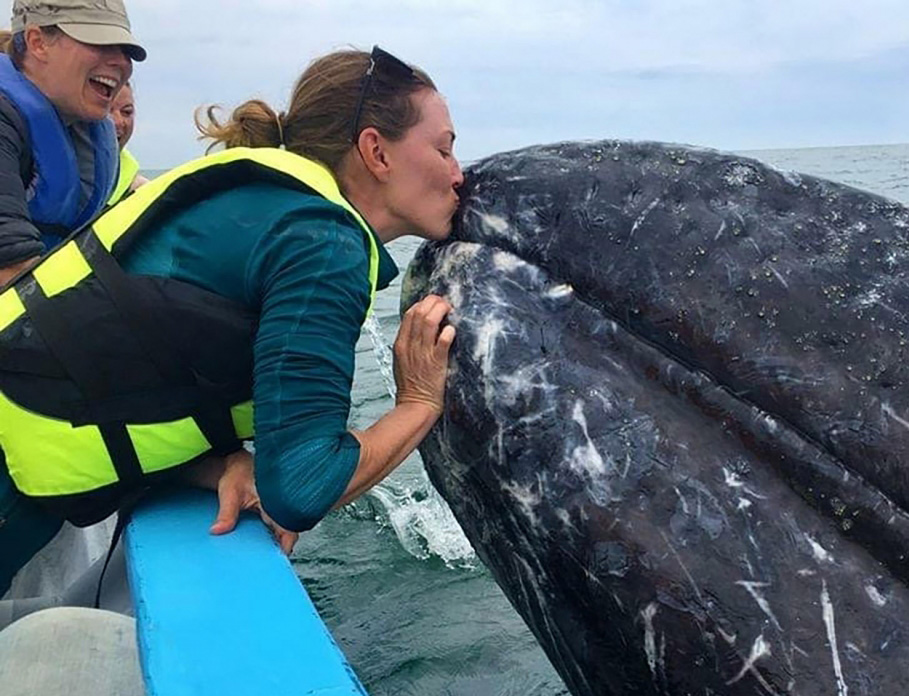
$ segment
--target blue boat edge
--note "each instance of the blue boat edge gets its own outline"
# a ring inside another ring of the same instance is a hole
[[[217,512],[217,496],[201,490],[181,489],[145,501],[135,510],[123,536],[136,619],[140,659],[148,696],[221,696],[259,694],[274,696],[317,694],[321,696],[367,696],[365,690],[321,618],[298,577],[265,526],[256,516],[245,513],[232,533],[214,537],[208,532]]]

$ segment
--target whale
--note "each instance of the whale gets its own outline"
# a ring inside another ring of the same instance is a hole
[[[536,146],[486,157],[467,168],[451,237],[421,245],[407,271],[402,290],[402,310],[430,292],[448,299],[455,328],[443,414],[419,449],[431,481],[452,509],[467,538],[574,695],[890,695],[904,693],[909,645],[909,209],[895,201],[821,178],[780,171],[742,155],[666,143],[607,140]]]

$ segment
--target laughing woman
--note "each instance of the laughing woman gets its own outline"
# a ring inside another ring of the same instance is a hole
[[[143,61],[147,52],[132,38],[123,0],[14,0],[11,31],[5,55],[0,55],[0,287],[70,232],[97,215],[110,197],[116,180],[119,154],[114,128],[108,117],[114,98],[132,74],[132,60]]]

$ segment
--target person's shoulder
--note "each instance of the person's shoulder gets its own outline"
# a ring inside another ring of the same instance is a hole
[[[308,212],[315,214],[336,212],[341,207],[313,192],[262,181],[264,182],[252,182],[229,188],[218,194],[218,198],[226,202],[241,202],[248,204],[268,205],[270,210],[288,214],[293,211]]]
[[[0,154],[3,158],[5,163],[3,167],[4,171],[11,166],[8,162],[18,160],[20,176],[24,179],[28,177],[32,167],[32,156],[29,146],[29,131],[27,123],[14,104],[4,95],[0,93]]]
[[[27,125],[23,117],[19,111],[6,95],[0,93],[0,124],[6,126],[3,130],[6,136],[11,130],[22,138],[27,137]]]
[[[329,200],[314,192],[267,182],[255,182],[232,188],[219,195],[222,204],[235,210],[244,210],[256,215],[262,220],[270,223],[312,232],[325,232],[333,230],[345,236],[352,234],[356,238],[360,238],[363,232],[358,222],[350,212],[340,205]]]
[[[6,95],[0,92],[0,117],[1,117],[7,120],[20,120],[21,122],[22,117],[18,109]]]

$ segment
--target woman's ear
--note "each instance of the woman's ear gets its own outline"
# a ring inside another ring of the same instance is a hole
[[[356,146],[368,171],[379,181],[384,181],[388,178],[389,172],[388,154],[386,148],[387,140],[373,127],[367,127],[360,132]]]
[[[41,62],[46,62],[48,58],[48,48],[51,42],[48,41],[48,37],[39,27],[32,25],[28,25],[24,32],[24,38],[28,55],[30,55]]]

